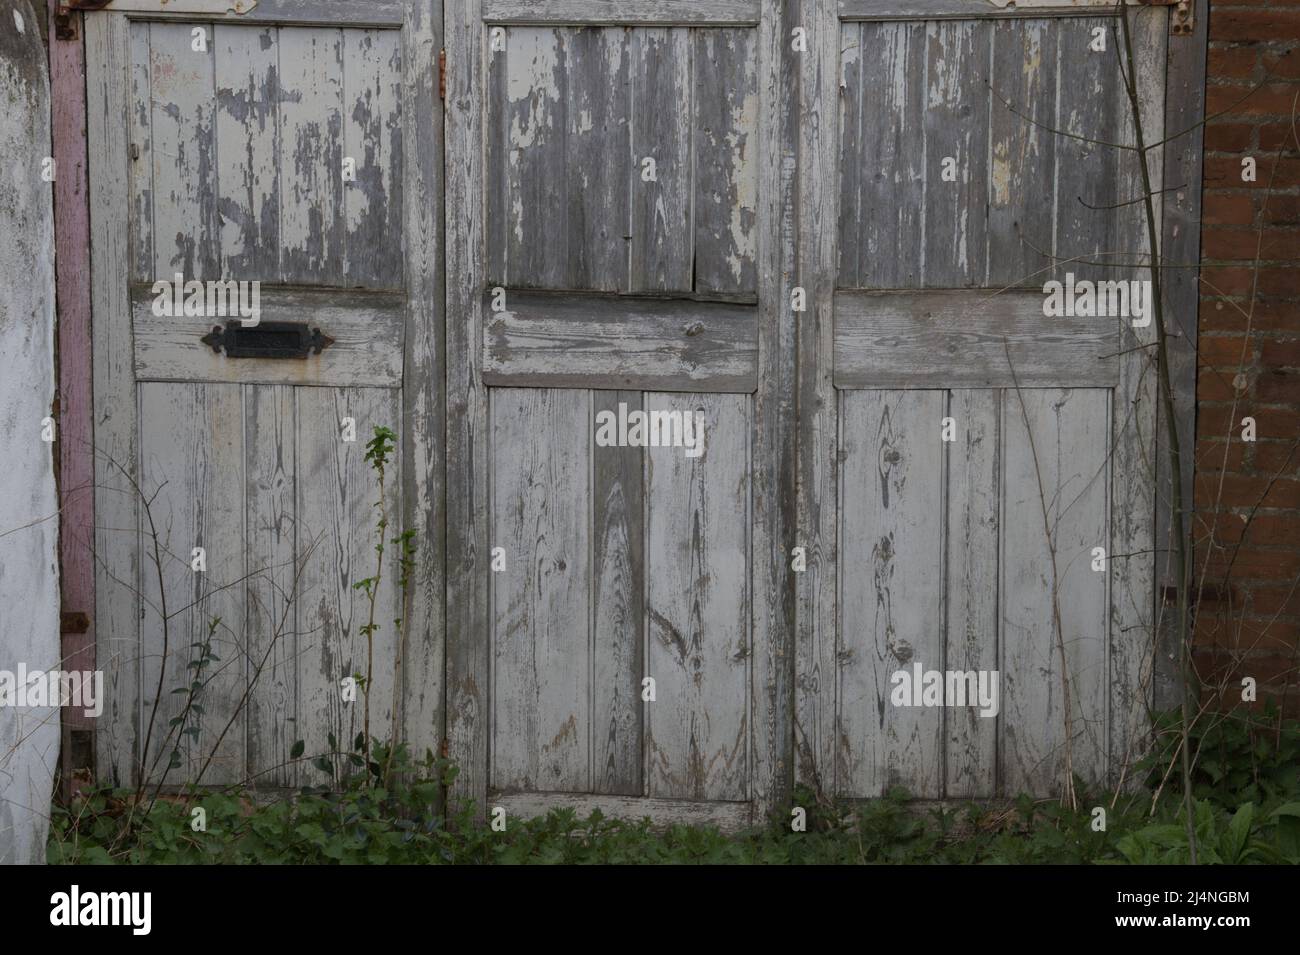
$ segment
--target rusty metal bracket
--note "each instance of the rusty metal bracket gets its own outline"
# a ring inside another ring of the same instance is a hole
[[[1140,0],[1144,5],[1155,6],[1168,6],[1173,8],[1170,19],[1170,30],[1172,36],[1191,36],[1195,30],[1195,0]]]

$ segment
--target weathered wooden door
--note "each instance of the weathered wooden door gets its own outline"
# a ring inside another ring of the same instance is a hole
[[[422,749],[440,741],[441,568],[437,474],[441,471],[439,120],[434,53],[441,12],[430,0],[262,0],[247,14],[229,15],[226,3],[190,4],[173,16],[159,4],[123,2],[86,16],[94,266],[98,655],[108,680],[107,708],[98,725],[99,771],[125,785],[139,778],[290,785],[322,781],[319,772],[293,759],[293,741],[304,740],[306,757],[348,747],[364,723],[362,693],[350,702],[342,681],[367,672],[366,595],[353,584],[374,574],[378,484],[362,456],[376,425],[401,436],[385,489],[390,526],[414,529],[419,549],[412,601],[401,607],[392,565],[378,594],[370,699],[372,733],[385,738],[395,726]],[[260,283],[260,326],[214,314],[211,282]],[[302,357],[266,357],[298,343],[300,329],[334,340]],[[169,308],[177,279],[202,289],[192,308]],[[408,640],[399,647],[393,620],[405,616]],[[225,340],[203,339],[215,327]]]
[[[560,805],[600,806],[609,812],[741,824],[771,789],[779,731],[772,687],[771,561],[752,558],[781,547],[770,532],[773,393],[759,371],[777,316],[775,205],[780,162],[772,116],[777,3],[736,0],[547,3],[473,0],[448,8],[447,193],[449,230],[448,735],[465,794],[514,814]],[[702,446],[673,438],[646,448],[660,421],[697,423]],[[638,436],[636,417],[651,417]]]
[[[1118,54],[1123,42],[1112,10],[1024,5],[1006,9],[964,0],[843,0],[813,5],[801,97],[801,265],[812,303],[800,330],[800,528],[814,559],[800,579],[796,736],[799,778],[834,796],[868,797],[900,784],[919,797],[980,797],[1002,792],[1059,792],[1067,769],[1090,781],[1120,777],[1134,749],[1151,660],[1153,325],[1124,315],[1049,315],[1044,282],[1144,279],[1132,266],[1147,246],[1136,157],[1134,132]],[[1165,10],[1134,14],[1134,40],[1146,143],[1162,139]],[[921,698],[928,671],[997,674],[1000,700],[982,710],[953,696]],[[1159,190],[1159,150],[1150,157]]]

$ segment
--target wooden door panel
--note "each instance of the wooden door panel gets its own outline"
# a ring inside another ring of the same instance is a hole
[[[341,681],[366,670],[367,600],[352,584],[375,573],[376,478],[362,457],[376,425],[401,436],[388,472],[385,501],[390,527],[412,528],[421,549],[414,605],[400,607],[391,558],[376,602],[375,673],[369,687],[372,735],[387,739],[399,725],[401,662],[424,668],[440,641],[441,561],[434,536],[438,495],[413,487],[407,452],[428,459],[427,431],[408,422],[404,401],[436,416],[442,400],[431,388],[436,336],[434,205],[414,209],[412,195],[429,204],[438,195],[431,62],[433,4],[420,0],[362,5],[331,0],[300,16],[271,2],[240,18],[107,12],[87,16],[96,118],[91,124],[95,243],[96,381],[99,505],[109,527],[131,538],[102,548],[100,641],[114,693],[100,734],[102,770],[120,780],[193,780],[221,740],[202,781],[289,785],[321,780],[289,758],[296,739],[312,754],[349,746],[362,726],[362,705],[343,699]],[[242,316],[160,308],[156,281],[185,281],[258,282],[262,323],[299,322],[334,341],[306,358],[235,357],[201,339]],[[210,674],[170,772],[178,715],[207,626],[219,615]],[[441,682],[434,678],[405,709],[431,716],[411,734],[432,746]],[[152,564],[151,513],[159,533],[163,583]],[[407,617],[409,646],[398,648],[392,621]],[[195,547],[204,548],[206,570],[190,569]]]

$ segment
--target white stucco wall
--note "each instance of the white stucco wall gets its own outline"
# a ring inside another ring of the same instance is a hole
[[[53,229],[52,186],[41,178],[42,162],[51,152],[47,61],[38,23],[29,0],[0,0],[0,670],[16,672],[21,661],[30,669],[58,669],[59,652],[57,548],[58,528],[52,445],[41,440],[42,420],[49,415],[55,391]],[[0,705],[0,863],[43,862],[52,784],[59,748],[59,715],[54,708],[26,709]]]

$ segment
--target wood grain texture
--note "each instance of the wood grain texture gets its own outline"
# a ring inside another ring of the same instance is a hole
[[[140,389],[142,485],[152,502],[141,545],[150,558],[141,569],[140,590],[150,605],[141,620],[142,685],[141,701],[145,731],[151,745],[145,756],[149,782],[165,778],[171,783],[193,781],[210,756],[211,764],[202,781],[230,784],[245,779],[245,712],[237,712],[246,684],[246,644],[242,626],[246,548],[244,522],[231,518],[244,512],[244,486],[230,477],[243,471],[243,427],[224,428],[225,421],[242,422],[243,392],[238,385],[150,384]],[[214,620],[210,647],[214,660],[202,669],[196,668]],[[195,548],[202,548],[205,570],[194,567]],[[156,527],[160,568],[152,562]],[[179,753],[179,764],[169,773],[170,753]],[[236,721],[223,737],[221,732],[233,715]],[[147,728],[158,701],[152,731]]]
[[[630,34],[631,56],[631,195],[630,290],[634,292],[691,291],[694,242],[692,211],[696,167],[692,156],[693,76],[692,39],[695,34],[689,29],[648,27],[635,30]],[[641,159],[648,157],[655,159],[657,175],[654,182],[641,181]]]
[[[223,3],[218,0],[170,0],[164,9],[154,0],[111,0],[107,8],[111,11],[147,13],[150,19],[196,21],[215,20],[219,23],[270,25],[283,23],[397,27],[403,23],[403,14],[411,0],[262,0],[249,9],[233,12],[240,4],[239,0]]]
[[[693,0],[484,0],[483,19],[490,23],[590,23],[613,24],[752,24],[759,21],[760,0],[708,0],[707,4]]]
[[[1092,8],[1114,6],[1109,0],[1034,0],[1028,3],[1015,3],[984,0],[838,0],[839,14],[846,21],[914,19],[918,20],[1016,18],[1054,18],[1086,16],[1098,12]]]
[[[209,41],[206,52],[192,50],[191,26],[178,23],[156,23],[149,26],[149,55],[153,193],[154,275],[169,276],[176,272],[203,280],[220,278],[220,231],[217,204],[217,171],[213,138],[216,107],[213,47]]]
[[[1001,453],[1001,392],[988,390],[955,390],[947,394],[947,415],[953,419],[956,440],[945,444],[946,486],[946,523],[944,605],[944,669],[964,672],[997,670],[997,660]],[[949,798],[989,798],[996,792],[997,717],[980,715],[978,708],[951,708],[945,711],[944,792]]]
[[[796,540],[797,420],[790,398],[797,394],[796,315],[787,307],[794,282],[794,178],[787,157],[794,141],[798,112],[796,55],[787,41],[798,13],[782,0],[763,0],[762,19],[757,34],[757,83],[759,91],[756,251],[759,310],[759,382],[753,404],[751,559],[752,652],[751,656],[750,787],[754,819],[766,818],[788,807],[795,775],[795,577],[790,554]]]
[[[279,73],[281,90],[279,159],[281,207],[281,280],[288,283],[342,285],[344,247],[346,232],[343,203],[343,147],[344,97],[343,30],[323,27],[307,27],[281,31],[279,38]]]
[[[943,579],[944,523],[942,422],[946,396],[940,391],[869,391],[841,395],[841,427],[845,459],[841,469],[840,530],[842,629],[839,650],[839,708],[837,726],[837,776],[842,793],[858,796],[877,796],[900,784],[918,797],[934,797],[942,791],[944,707],[896,706],[892,699],[894,674],[901,671],[910,679],[915,663],[925,670],[942,670]]]
[[[405,134],[401,104],[403,79],[401,35],[395,31],[349,30],[343,33],[342,61],[345,69],[342,144],[343,157],[355,162],[355,179],[343,183],[343,201],[346,237],[344,268],[350,284],[382,288],[401,287],[404,262],[401,243],[404,221],[403,138]]]
[[[921,283],[929,287],[970,287],[983,285],[986,267],[988,201],[989,93],[993,24],[974,21],[939,21],[926,26],[926,107],[924,115],[924,194],[925,248]],[[954,181],[945,180],[945,162],[951,158]]]
[[[128,140],[132,60],[131,36],[125,16],[99,15],[85,19],[88,154],[95,165],[90,181],[91,267],[91,303],[94,320],[93,386],[95,467],[96,661],[105,674],[105,705],[96,730],[96,759],[100,776],[126,787],[137,780],[142,739],[139,733],[140,630],[138,500],[132,485],[139,480],[136,394],[132,368],[129,291],[131,241],[126,214],[132,200]]]
[[[1105,766],[1107,695],[1107,573],[1092,570],[1092,549],[1106,544],[1108,516],[1109,393],[1100,389],[1040,389],[1006,393],[1003,403],[1004,466],[1003,479],[1000,608],[1001,733],[999,759],[1002,792],[1062,793],[1068,752],[1074,773],[1086,780],[1099,780]],[[1061,632],[1057,630],[1053,609],[1053,588],[1059,601]]]
[[[215,149],[219,195],[221,275],[244,280],[275,280],[280,276],[280,192],[278,112],[280,108],[278,30],[270,27],[255,29],[219,25],[213,29],[216,92]]]
[[[95,671],[95,615],[93,401],[93,348],[90,291],[91,260],[86,151],[87,121],[85,49],[82,43],[57,43],[50,48],[50,97],[52,153],[59,174],[53,186],[58,316],[58,458],[60,498],[60,578],[61,610],[85,613],[90,624],[84,633],[61,635],[62,668],[72,671]],[[64,730],[90,730],[94,723],[81,709],[67,707],[61,712]],[[65,735],[63,769],[66,779],[71,779],[71,752]],[[58,3],[49,0],[51,31]]]
[[[592,660],[592,790],[600,793],[640,796],[643,790],[643,705],[641,701],[641,681],[645,671],[645,505],[642,449],[633,447],[591,447],[592,465],[591,612]],[[643,404],[640,392],[598,391],[592,394],[590,434],[596,434],[596,415],[605,410],[617,414],[620,403],[630,410],[640,410]]]
[[[261,785],[298,786],[300,768],[289,760],[293,744],[298,738],[298,639],[292,601],[298,556],[297,523],[297,425],[295,389],[284,386],[249,386],[244,389],[245,495],[245,536],[248,558],[244,631],[247,644],[247,670],[251,689],[248,706],[248,770]]]
[[[702,293],[754,293],[756,283],[755,267],[757,164],[756,138],[758,99],[754,32],[750,30],[697,30],[694,40],[694,247],[693,270],[695,291]]]
[[[149,287],[137,286],[132,289],[132,313],[135,342],[135,369],[138,379],[345,386],[361,385],[394,386],[401,385],[403,337],[409,307],[403,295],[383,293],[263,288],[260,293],[261,321],[305,322],[335,340],[333,344],[302,359],[239,359],[214,351],[200,340],[216,327],[238,319],[197,316],[158,316],[153,313],[154,294]]]
[[[578,820],[584,820],[597,810],[605,817],[638,821],[649,818],[652,828],[663,829],[676,825],[716,828],[725,833],[737,833],[749,827],[754,819],[749,802],[698,801],[619,796],[553,793],[493,793],[490,798],[492,807],[500,806],[506,810],[508,832],[512,821],[543,816],[556,809],[574,811]]]
[[[750,401],[744,396],[710,395],[689,396],[649,393],[644,398],[648,411],[700,412],[703,418],[703,455],[691,459],[682,447],[651,447],[645,451],[647,515],[647,608],[649,631],[646,674],[656,681],[657,700],[646,707],[647,795],[679,798],[735,800],[747,799],[751,637],[748,568],[750,513]]]
[[[369,604],[364,591],[352,585],[376,574],[377,479],[363,457],[377,425],[401,432],[398,393],[380,388],[296,389],[296,502],[297,538],[300,555],[313,548],[300,568],[295,613],[298,666],[298,739],[304,740],[307,754],[331,753],[330,736],[347,752],[364,726],[365,694],[358,683],[354,703],[345,700],[341,684],[346,677],[367,676],[367,639],[361,629],[369,620]],[[372,737],[385,735],[391,723],[397,643],[393,621],[399,615],[393,547],[389,544],[376,602],[372,682],[369,687]],[[385,501],[390,521],[400,510],[400,455],[389,465]],[[356,441],[343,441],[342,420],[351,417],[355,423]],[[391,524],[384,536],[385,543],[394,531]],[[324,780],[319,771],[309,770],[315,779]]]
[[[490,385],[616,388],[657,388],[676,391],[749,392],[756,388],[757,311],[753,306],[650,298],[511,292],[506,302],[509,312],[489,313],[483,357],[484,379]]]
[[[490,637],[493,655],[491,782],[497,789],[590,792],[591,676],[590,608],[591,504],[591,398],[584,390],[499,389],[493,392],[490,404],[492,471],[492,547],[504,549],[505,569],[491,573],[492,611]]]
[[[1051,127],[1056,120],[1058,23],[1045,20],[1001,21],[992,26],[992,70],[990,78],[990,143],[987,198],[989,204],[986,284],[992,287],[1039,286],[1052,274],[1050,256],[1054,241],[1053,216],[1043,214],[1054,189],[1056,136],[1043,127]]]
[[[443,223],[443,106],[436,87],[436,56],[442,45],[442,7],[431,0],[410,0],[405,4],[402,43],[402,180],[402,220],[407,308],[401,405],[404,441],[401,469],[403,528],[414,531],[416,551],[407,607],[403,608],[405,640],[398,663],[401,706],[398,733],[415,757],[440,752],[445,738],[446,592],[446,346],[446,297]]]
[[[1131,788],[1139,784],[1133,766],[1149,747],[1150,709],[1153,703],[1158,624],[1155,599],[1159,568],[1165,565],[1158,552],[1168,538],[1158,537],[1159,514],[1170,517],[1168,507],[1157,504],[1166,487],[1159,478],[1166,453],[1157,437],[1160,413],[1154,353],[1155,323],[1138,329],[1122,323],[1120,381],[1111,404],[1112,485],[1109,640],[1108,649],[1108,783]],[[1165,71],[1168,11],[1153,9],[1140,11],[1132,18],[1135,57],[1141,65],[1136,78],[1145,144],[1164,139],[1166,111]],[[1186,326],[1189,303],[1193,331],[1196,303],[1186,276],[1163,285],[1165,322]],[[1116,246],[1145,253],[1149,248],[1144,210],[1137,206],[1117,222]],[[1187,201],[1180,191],[1155,197],[1156,235],[1169,235],[1168,210]],[[1122,165],[1121,191],[1126,195],[1141,195],[1142,185],[1135,162]],[[1168,170],[1156,150],[1150,155],[1153,190],[1161,190]],[[1160,246],[1166,262],[1196,261],[1181,257],[1182,242]],[[1188,399],[1176,426],[1190,436],[1194,402]],[[1135,142],[1131,119],[1124,124],[1125,142]],[[1165,270],[1164,283],[1183,269]],[[1129,272],[1135,278],[1150,278],[1145,270]],[[1182,147],[1181,139],[1164,147],[1172,151]],[[1184,345],[1177,339],[1170,339],[1175,352]],[[1171,376],[1175,371],[1177,358],[1171,358]],[[1191,42],[1181,36],[1175,43]]]
[[[807,570],[796,575],[797,666],[795,739],[798,755],[796,779],[828,797],[840,791],[836,776],[839,599],[838,588],[839,414],[833,383],[834,293],[838,252],[840,206],[836,190],[839,155],[838,92],[841,25],[829,5],[809,2],[787,13],[787,22],[806,27],[811,54],[794,56],[799,100],[784,162],[791,168],[796,191],[793,282],[808,294],[807,311],[797,314],[797,433],[801,442],[797,465],[797,535],[793,544],[806,548]],[[783,310],[789,306],[788,298],[778,304]]]
[[[1040,292],[1006,292],[995,297],[952,291],[918,293],[842,291],[835,294],[835,385],[840,388],[940,387],[946,385],[977,387],[1003,387],[1012,384],[1011,364],[1024,387],[1053,384],[1101,387],[1116,384],[1118,373],[1118,318],[1043,316],[1045,296]]]
[[[488,542],[487,453],[487,392],[481,380],[483,331],[482,298],[485,270],[482,251],[484,240],[483,77],[486,47],[479,0],[468,0],[445,10],[446,47],[463,53],[448,62],[445,114],[445,169],[446,221],[459,227],[447,230],[446,261],[447,287],[446,315],[459,317],[446,323],[447,460],[446,533],[447,573],[446,735],[449,755],[461,769],[450,796],[454,804],[471,800],[482,808],[487,797],[489,709],[489,645],[481,636],[487,633]]]

